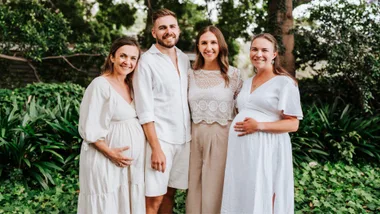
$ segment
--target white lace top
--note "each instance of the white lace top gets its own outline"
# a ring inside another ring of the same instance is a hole
[[[233,120],[235,113],[235,100],[242,86],[242,81],[240,72],[237,68],[230,66],[228,71],[229,83],[228,87],[225,86],[225,82],[220,70],[194,70],[190,69],[188,73],[189,89],[188,97],[190,106],[192,121],[195,123],[205,122],[209,124],[216,122],[222,125],[227,125],[229,120]]]

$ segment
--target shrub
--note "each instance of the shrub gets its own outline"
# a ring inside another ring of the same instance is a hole
[[[378,15],[380,11],[380,7],[375,4],[369,4],[363,1],[330,0],[322,2],[315,1],[311,6],[306,16],[298,20],[295,32],[295,55],[298,65],[314,67],[318,63],[323,61],[328,63],[319,69],[314,69],[319,77],[329,80],[325,82],[331,97],[341,96],[345,100],[351,104],[366,111],[370,112],[380,107],[380,102],[374,98],[380,96],[380,60],[380,23]]]
[[[305,164],[304,162],[300,167],[295,169],[295,205],[296,213],[380,213],[380,193],[379,189],[380,183],[380,168],[377,166],[364,165],[354,166],[349,166],[342,163],[320,165],[316,163]]]
[[[42,191],[39,189],[32,189],[26,188],[20,180],[15,180],[14,177],[19,177],[17,170],[11,173],[12,177],[5,180],[0,187],[0,213],[76,213],[78,196],[78,173],[76,170],[68,176],[64,176],[61,174],[54,174],[52,179],[53,179],[56,185],[53,187]]]
[[[67,84],[57,85],[59,84],[35,84],[22,89],[15,90],[11,95],[7,94],[2,102],[6,104],[0,110],[0,125],[1,129],[0,136],[0,176],[10,172],[14,169],[19,169],[25,179],[25,183],[32,184],[37,183],[47,190],[49,183],[55,184],[52,175],[58,171],[72,167],[78,168],[78,162],[81,139],[77,129],[79,114],[80,97],[83,90],[80,86]],[[65,95],[62,101],[60,93]],[[37,94],[37,98],[33,96]]]
[[[326,104],[314,104],[304,108],[304,119],[301,123],[298,131],[292,134],[292,139],[294,159],[296,164],[306,161],[317,160],[326,160],[337,161],[342,160],[350,163],[354,160],[380,161],[380,146],[378,143],[380,139],[380,116],[374,116],[368,117],[354,112],[350,105],[345,105],[338,97],[332,105]]]
[[[23,107],[26,103],[30,102],[31,98],[35,97],[37,103],[40,103],[46,106],[55,106],[58,102],[58,95],[60,96],[61,102],[76,100],[80,101],[84,93],[84,88],[80,85],[69,83],[32,83],[34,84],[29,84],[25,87],[14,89],[13,91],[6,89],[0,89],[0,104],[2,107],[11,105],[15,100],[19,106],[19,107]]]

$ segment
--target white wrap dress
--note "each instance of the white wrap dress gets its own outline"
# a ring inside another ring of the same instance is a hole
[[[274,214],[287,214],[294,213],[294,189],[292,159],[292,149],[289,135],[286,133],[275,134],[277,133],[258,132],[240,137],[237,137],[238,133],[234,131],[233,125],[237,122],[243,121],[246,117],[250,117],[260,122],[274,122],[281,119],[281,112],[286,115],[295,116],[299,119],[302,119],[303,115],[300,102],[300,97],[298,88],[296,84],[290,77],[282,76],[275,76],[250,93],[252,81],[252,78],[245,81],[237,100],[237,105],[239,113],[233,121],[229,132],[229,136],[223,194],[221,213],[236,214],[272,214],[272,198],[275,193]]]
[[[113,213],[117,214],[128,213],[132,213],[136,214],[145,213],[144,178],[144,158],[145,136],[137,118],[133,103],[129,103],[119,94],[116,91],[104,77],[97,77],[87,88],[80,107],[79,131],[83,140],[80,157],[80,192],[78,202],[78,213]],[[124,151],[124,155],[133,159],[131,166],[123,168],[117,166],[90,144],[100,139],[104,139],[110,148],[115,148],[129,146],[129,150]]]

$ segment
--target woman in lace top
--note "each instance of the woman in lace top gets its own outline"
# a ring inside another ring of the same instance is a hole
[[[226,157],[227,153],[228,131],[235,112],[235,99],[241,87],[242,83],[239,70],[229,65],[228,60],[228,48],[224,38],[220,30],[214,26],[208,26],[199,32],[196,41],[196,59],[193,65],[193,69],[189,70],[189,92],[188,97],[191,111],[192,123],[192,138],[190,160],[189,185],[186,207],[187,213],[220,213]]]

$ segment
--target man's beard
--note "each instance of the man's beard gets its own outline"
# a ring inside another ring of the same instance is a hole
[[[165,43],[164,40],[165,39],[170,36],[168,35],[164,35],[162,40],[158,38],[156,38],[158,44],[166,48],[171,48],[173,47],[178,43],[179,39],[174,33],[172,36],[173,38],[174,36],[175,42],[173,43]]]

